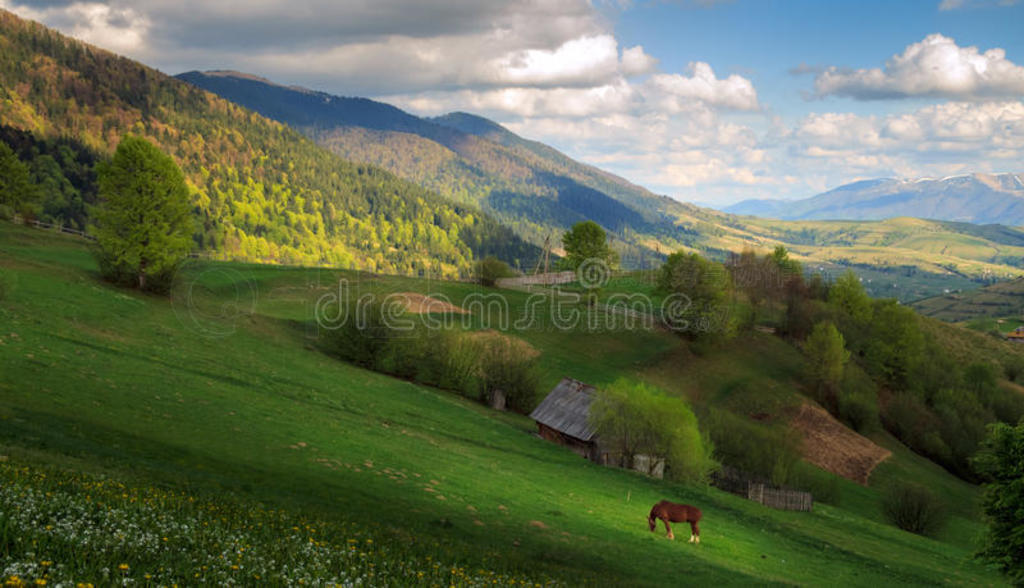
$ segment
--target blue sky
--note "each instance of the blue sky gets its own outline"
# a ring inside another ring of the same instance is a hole
[[[1024,3],[1017,0],[951,0],[860,2],[737,0],[509,0],[497,3],[474,0],[96,0],[0,0],[1,6],[95,44],[129,56],[172,74],[194,69],[234,69],[337,94],[374,97],[426,116],[460,109],[490,117],[525,137],[546,142],[573,156],[677,199],[723,206],[746,198],[803,198],[848,182],[875,177],[933,177],[975,172],[1024,172]]]

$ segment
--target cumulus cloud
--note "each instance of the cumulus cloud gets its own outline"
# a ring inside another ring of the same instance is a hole
[[[958,47],[954,40],[939,34],[931,34],[920,42],[909,45],[902,54],[894,56],[887,61],[884,68],[847,70],[831,66],[815,77],[815,91],[818,96],[835,95],[867,100],[924,96],[960,99],[997,99],[1024,95],[1024,68],[1007,59],[1004,49],[994,48],[981,53],[977,47]]]
[[[689,101],[698,100],[706,104],[738,110],[758,110],[759,106],[756,92],[750,80],[735,74],[723,79],[717,78],[711,66],[703,61],[689,64],[690,76],[678,74],[654,74],[648,82],[650,92],[663,108],[669,111],[678,111]]]
[[[19,13],[28,18],[44,22],[62,29],[74,37],[112,51],[124,54],[138,53],[144,50],[151,24],[150,20],[146,15],[135,10],[130,6],[115,6],[97,2],[78,2],[65,6],[19,7]],[[15,8],[5,0],[0,0],[0,7]]]

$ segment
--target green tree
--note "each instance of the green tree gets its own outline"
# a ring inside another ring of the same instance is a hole
[[[642,383],[621,379],[599,391],[590,409],[588,419],[599,435],[602,445],[620,453],[629,466],[636,455],[644,455],[665,460],[667,476],[675,480],[695,482],[704,481],[717,466],[711,456],[713,452],[710,440],[700,434],[695,414],[682,399],[670,397]]]
[[[0,141],[0,206],[7,206],[11,212],[22,214],[30,214],[34,212],[33,206],[38,198],[40,192],[31,180],[29,167],[25,165],[5,142]]]
[[[831,322],[824,321],[816,324],[804,344],[804,351],[808,359],[811,378],[819,391],[823,393],[829,409],[833,411],[837,411],[837,391],[843,378],[844,370],[851,353],[845,349],[845,343],[842,335]]]
[[[597,260],[613,267],[618,261],[616,252],[611,249],[607,242],[607,235],[603,228],[593,221],[584,221],[575,224],[571,229],[564,234],[562,240],[566,255],[562,261],[568,269],[575,270],[588,260]]]
[[[96,216],[97,226],[96,234],[101,271],[107,279],[127,285],[132,284],[143,290],[162,290],[167,288],[174,269],[188,254],[193,225],[189,205],[189,191],[182,172],[171,158],[143,138],[127,135],[120,143],[112,160],[99,166],[98,177],[101,206]]]
[[[684,302],[672,317],[664,317],[680,330],[693,338],[706,338],[714,336],[729,336],[732,332],[732,324],[726,317],[729,309],[728,298],[731,285],[729,275],[723,265],[706,259],[697,254],[680,251],[670,255],[659,271],[656,286],[661,293],[683,297]]]
[[[997,565],[1015,584],[1024,585],[1024,419],[1014,427],[1004,423],[998,423],[990,426],[988,435],[973,462],[975,470],[989,482],[985,485],[983,508],[989,524],[983,547],[979,552],[979,556]]]
[[[857,323],[865,323],[871,320],[871,301],[866,293],[860,280],[853,271],[848,270],[836,280],[829,290],[829,302],[836,306]]]

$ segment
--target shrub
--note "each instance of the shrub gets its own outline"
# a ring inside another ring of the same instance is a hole
[[[347,319],[341,328],[329,331],[322,339],[324,349],[334,356],[367,368],[428,385],[455,391],[464,396],[477,400],[485,400],[491,391],[503,390],[510,409],[526,413],[536,406],[539,381],[535,358],[523,352],[514,339],[497,334],[493,336],[479,336],[450,330],[430,328],[407,317],[402,317],[400,308],[375,301],[361,306],[350,304]]]
[[[479,369],[484,399],[489,392],[501,389],[505,394],[508,407],[524,414],[532,410],[538,402],[537,394],[539,386],[539,376],[534,358],[525,356],[517,350],[513,339],[501,336],[484,338],[480,344],[479,361]]]
[[[901,529],[920,535],[932,535],[938,532],[945,522],[946,507],[941,500],[925,487],[914,484],[901,482],[893,484],[888,488],[883,496],[882,505],[883,513],[888,520]]]
[[[811,493],[815,501],[837,506],[841,503],[841,494],[839,477],[819,469],[809,463],[802,461],[797,463],[790,476],[789,486]]]
[[[716,457],[724,464],[770,479],[773,484],[784,485],[789,483],[791,474],[801,458],[799,451],[800,439],[798,433],[785,426],[775,426],[754,422],[746,418],[723,410],[711,409],[705,419],[710,438],[714,445]]]
[[[515,276],[515,272],[504,262],[493,256],[488,256],[477,263],[476,274],[481,284],[489,287],[493,287],[498,279]]]
[[[1024,376],[1024,359],[1014,354],[1013,356],[1006,358],[1003,363],[1003,368],[1006,378],[1012,382],[1018,382],[1018,379]]]
[[[385,305],[373,300],[370,304],[360,305],[355,302],[349,303],[346,313],[346,319],[341,327],[327,332],[323,339],[327,351],[339,358],[370,369],[380,369],[389,359],[385,354],[390,340],[394,334],[385,321]]]

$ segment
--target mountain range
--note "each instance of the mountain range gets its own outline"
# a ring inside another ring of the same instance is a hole
[[[722,209],[728,213],[792,220],[877,220],[905,216],[983,224],[1024,225],[1024,174],[988,174],[974,173],[943,178],[895,179],[879,179],[860,181],[844,185],[810,198],[792,201],[776,200],[747,200]]]

